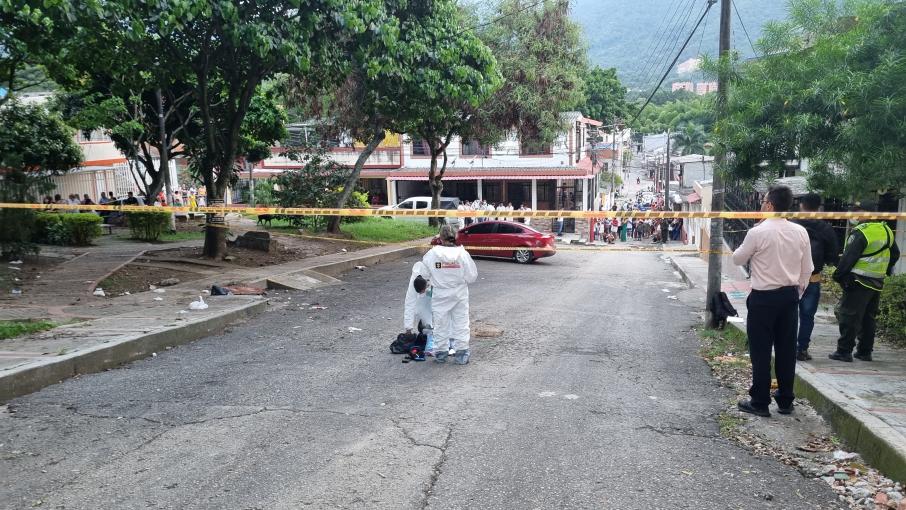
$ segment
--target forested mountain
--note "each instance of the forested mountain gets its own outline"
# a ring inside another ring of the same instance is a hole
[[[691,30],[706,5],[707,0],[570,0],[571,15],[583,28],[588,45],[588,56],[591,64],[606,67],[615,67],[622,81],[629,87],[647,89],[659,79]],[[757,42],[765,22],[787,18],[787,0],[734,0],[739,16],[733,13],[733,45],[746,57],[753,57],[753,51],[740,24],[740,18],[753,42]],[[712,7],[703,25],[704,30],[694,36],[679,62],[703,53],[717,55],[720,1]],[[700,79],[701,73],[687,78]]]

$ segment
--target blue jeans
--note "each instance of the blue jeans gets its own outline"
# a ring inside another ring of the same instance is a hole
[[[805,292],[799,302],[799,328],[797,342],[798,350],[801,351],[807,350],[810,344],[810,339],[815,323],[815,315],[818,309],[820,297],[821,286],[820,282],[811,282],[808,286]]]

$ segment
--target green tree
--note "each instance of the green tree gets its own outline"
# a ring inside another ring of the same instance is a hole
[[[501,79],[492,52],[472,32],[463,29],[463,17],[453,0],[435,0],[430,3],[429,15],[410,18],[401,24],[397,53],[385,58],[396,58],[402,68],[418,71],[402,74],[397,78],[400,95],[396,104],[402,130],[414,137],[421,137],[427,144],[430,155],[429,185],[432,191],[432,208],[438,208],[443,186],[442,181],[447,163],[446,149],[454,135],[464,135],[474,128],[474,112],[500,85]]]
[[[583,114],[591,118],[602,121],[606,124],[610,124],[615,118],[626,119],[630,112],[629,107],[625,100],[626,90],[618,78],[614,68],[606,69],[595,67],[586,74],[585,80],[585,103],[581,109]]]
[[[5,170],[0,176],[0,202],[36,202],[40,193],[45,193],[54,188],[48,176],[61,174],[79,165],[82,160],[82,151],[73,139],[74,132],[57,117],[51,114],[42,106],[28,106],[12,101],[0,108],[0,167]],[[27,252],[35,251],[31,239],[34,220],[32,210],[0,208],[0,254],[4,257],[17,257]]]
[[[730,102],[730,117],[717,126],[718,141],[734,154],[731,171],[740,178],[753,179],[767,173],[777,175],[790,159],[810,159],[809,185],[831,196],[853,198],[880,190],[899,189],[906,180],[906,138],[906,60],[902,57],[906,43],[906,3],[866,0],[840,4],[831,0],[793,0],[790,5],[791,18],[786,22],[770,24],[759,44],[766,57],[737,66]]]
[[[314,70],[327,81],[336,79],[343,62],[337,45],[350,35],[376,29],[369,23],[380,11],[377,0],[315,0],[306,3],[265,0],[254,2],[190,0],[173,0],[166,2],[147,2],[136,0],[121,0],[104,3],[104,9],[96,14],[104,18],[106,26],[116,26],[136,42],[154,40],[158,46],[161,77],[175,81],[184,80],[192,84],[191,99],[184,113],[197,112],[198,128],[180,138],[190,157],[191,163],[207,189],[209,205],[218,205],[235,176],[237,158],[243,155],[242,128],[259,84],[279,73],[305,73]],[[206,230],[204,253],[209,257],[221,257],[225,252],[225,229],[221,228],[222,215],[209,215],[208,221],[213,227]]]
[[[681,155],[698,154],[704,155],[706,150],[705,145],[708,141],[708,137],[701,125],[687,124],[679,127],[678,131],[672,135],[673,149]]]
[[[677,130],[682,125],[690,124],[699,125],[706,133],[712,131],[715,120],[713,99],[712,95],[700,96],[691,95],[682,99],[673,100],[661,105],[649,104],[632,126],[635,131],[640,134],[662,133],[669,129]]]
[[[501,0],[492,13],[495,22],[485,24],[478,31],[480,38],[491,49],[503,79],[503,84],[490,99],[482,103],[473,116],[471,136],[490,145],[499,143],[514,128],[522,141],[543,146],[550,145],[564,130],[561,113],[582,106],[585,100],[583,79],[587,65],[581,30],[569,17],[569,3],[565,0],[549,0],[539,3],[528,0]]]

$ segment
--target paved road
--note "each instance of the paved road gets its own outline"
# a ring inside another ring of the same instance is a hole
[[[227,333],[166,352],[125,368],[68,381],[12,403],[0,417],[0,501],[12,508],[118,508],[445,508],[776,509],[834,508],[834,496],[826,486],[772,460],[752,456],[719,436],[716,416],[729,398],[697,356],[693,308],[669,298],[680,286],[672,270],[653,254],[634,255],[572,252],[526,267],[505,262],[479,261],[481,280],[473,286],[473,321],[505,330],[501,337],[476,340],[470,366],[403,363],[386,349],[399,327],[402,297],[411,261],[394,263],[347,275],[345,284],[291,297],[287,305]],[[327,310],[300,310],[300,302],[327,305]]]

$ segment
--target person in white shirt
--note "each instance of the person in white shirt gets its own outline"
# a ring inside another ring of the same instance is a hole
[[[813,267],[809,237],[806,228],[782,218],[767,218],[748,231],[742,245],[733,253],[732,260],[735,265],[749,265],[751,277],[751,292],[746,302],[748,313],[746,322],[752,371],[752,383],[749,392],[751,398],[737,403],[741,411],[764,417],[770,417],[769,407],[771,400],[771,356],[774,351],[774,366],[778,387],[773,396],[780,414],[789,414],[793,412],[794,389],[798,327],[798,303],[809,283]],[[793,204],[793,193],[787,186],[771,186],[762,203],[762,212],[788,212]]]

